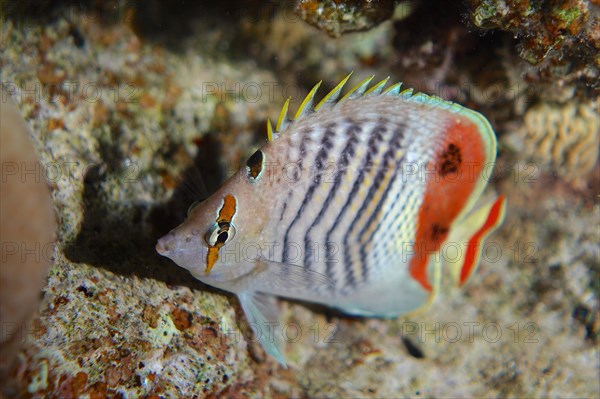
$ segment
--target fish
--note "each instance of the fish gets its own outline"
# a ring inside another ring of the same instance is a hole
[[[285,366],[285,341],[272,330],[280,326],[276,297],[326,305],[351,315],[392,319],[430,307],[440,288],[442,269],[458,287],[464,285],[477,269],[485,239],[503,222],[507,201],[503,195],[481,205],[479,200],[488,182],[496,160],[497,138],[488,120],[480,113],[438,97],[401,89],[401,82],[386,87],[389,77],[369,87],[374,75],[363,79],[340,98],[351,72],[315,105],[315,96],[322,82],[317,83],[304,99],[293,117],[288,117],[289,99],[285,102],[275,126],[267,119],[267,141],[249,157],[245,165],[209,197],[191,206],[183,223],[158,240],[156,250],[206,284],[236,295],[249,322],[266,352]]]

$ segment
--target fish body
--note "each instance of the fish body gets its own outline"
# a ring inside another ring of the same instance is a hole
[[[502,222],[506,200],[501,197],[474,210],[475,204],[486,185],[496,158],[496,137],[488,122],[481,114],[438,98],[399,90],[399,83],[383,91],[385,80],[366,90],[372,77],[364,80],[337,101],[348,76],[313,108],[312,103],[319,85],[315,86],[301,105],[293,120],[287,120],[287,101],[275,127],[268,123],[269,141],[252,155],[245,166],[211,196],[191,209],[185,222],[159,240],[156,250],[190,271],[193,276],[207,284],[236,294],[266,351],[284,363],[281,345],[269,338],[269,327],[278,320],[273,295],[328,305],[355,316],[394,317],[412,312],[431,302],[439,287],[443,264],[447,264],[449,273],[457,284],[463,285],[476,269],[484,239]]]

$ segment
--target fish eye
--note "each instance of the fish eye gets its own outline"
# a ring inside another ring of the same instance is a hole
[[[206,235],[206,242],[211,246],[223,246],[228,242],[234,237],[236,232],[235,228],[232,224],[226,223],[221,223],[220,225],[218,224],[213,225],[209,230]]]
[[[228,232],[222,232],[218,234],[217,239],[217,243],[221,243],[224,244],[228,239]]]

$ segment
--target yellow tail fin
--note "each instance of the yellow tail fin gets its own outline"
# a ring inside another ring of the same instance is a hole
[[[474,273],[478,265],[484,245],[484,242],[491,233],[503,223],[506,205],[506,200],[502,195],[495,200],[484,205],[470,214],[456,226],[452,230],[447,240],[444,245],[447,248],[441,252],[445,255],[442,260],[448,265],[455,282],[459,286],[463,286]],[[448,255],[457,253],[455,256]]]

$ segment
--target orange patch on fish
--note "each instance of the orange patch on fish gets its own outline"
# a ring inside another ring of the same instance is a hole
[[[428,176],[424,200],[419,213],[417,230],[415,242],[415,254],[410,263],[410,272],[412,276],[425,289],[431,292],[432,288],[427,272],[429,254],[436,253],[447,237],[451,225],[465,205],[471,194],[476,184],[476,178],[483,170],[485,159],[484,147],[476,125],[464,118],[460,118],[450,124],[446,131],[446,146],[440,150],[433,165],[428,165],[428,170],[436,170],[435,174]]]
[[[209,274],[211,270],[218,259],[219,257],[219,251],[222,246],[222,243],[218,243],[214,246],[210,246],[208,249],[207,256],[207,263],[205,273]]]
[[[216,222],[220,228],[219,234],[228,232],[229,230],[230,224],[236,212],[237,206],[237,202],[234,196],[229,194],[224,197],[223,204],[219,212]],[[208,274],[214,266],[219,258],[219,251],[225,242],[217,240],[214,245],[210,245],[208,248],[205,273]]]
[[[235,197],[229,194],[224,197],[224,203],[219,212],[219,215],[217,219],[217,224],[226,223],[230,223],[232,220],[236,212],[237,203]]]

